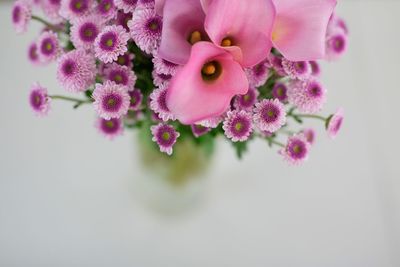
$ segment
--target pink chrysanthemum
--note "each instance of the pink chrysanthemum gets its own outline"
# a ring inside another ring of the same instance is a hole
[[[252,87],[250,87],[248,91],[245,95],[239,95],[235,97],[234,102],[234,107],[239,110],[241,110],[252,111],[259,95],[259,91],[256,89]]]
[[[198,138],[206,134],[211,131],[211,128],[202,126],[203,125],[191,125],[192,132],[195,137]]]
[[[225,118],[226,116],[226,111],[223,115],[216,117],[203,120],[196,123],[196,124],[209,128],[213,128],[211,129],[217,128],[220,124]]]
[[[303,130],[302,129],[301,133],[304,134],[305,137],[308,142],[312,145],[315,143],[316,134],[315,130],[311,128],[308,128]]]
[[[89,50],[94,48],[93,44],[94,44],[95,40],[102,29],[102,23],[100,18],[96,15],[91,15],[81,18],[80,18],[73,22],[71,29],[71,40],[76,48],[83,48]]]
[[[155,0],[138,0],[138,8],[143,9],[154,9],[155,4]]]
[[[265,60],[260,63],[250,68],[245,69],[246,75],[248,78],[250,85],[257,87],[264,85],[267,80],[269,76],[269,71],[271,66],[269,61]]]
[[[321,73],[321,69],[319,63],[316,61],[310,61],[309,63],[311,67],[311,75],[315,77],[320,77]]]
[[[65,90],[72,92],[81,92],[87,90],[89,86],[93,85],[95,83],[96,73],[96,63],[93,55],[89,54],[82,50],[72,50],[61,57],[58,62],[57,73],[57,78],[59,82]]]
[[[12,21],[14,28],[17,33],[22,33],[26,32],[29,23],[31,19],[31,15],[32,10],[31,6],[27,1],[21,0],[17,0],[14,4],[12,8]]]
[[[348,38],[346,34],[342,31],[337,31],[332,33],[331,33],[327,36],[326,43],[326,59],[331,61],[336,60],[339,58],[346,52],[347,48]]]
[[[301,81],[291,83],[289,87],[288,94],[288,99],[290,103],[298,108],[300,112],[309,113],[315,113],[321,110],[323,106],[326,101],[326,90],[317,80],[311,80],[306,82],[299,82]]]
[[[95,40],[95,53],[96,57],[105,63],[110,63],[118,59],[118,56],[122,55],[127,52],[127,43],[129,39],[129,35],[122,26],[118,26],[112,25],[114,26],[106,26],[98,36]]]
[[[308,79],[309,79],[312,70],[310,64],[306,61],[297,61],[299,62],[290,61],[283,57],[282,61],[282,65],[284,70],[289,77],[293,79],[296,79],[304,81]]]
[[[130,33],[133,39],[140,49],[148,54],[152,54],[159,46],[161,38],[162,26],[162,18],[156,13],[154,9],[140,9],[135,11],[134,15],[132,20],[128,22],[128,26],[130,30]]]
[[[283,68],[282,61],[283,58],[280,56],[275,55],[271,53],[268,58],[269,63],[276,73],[281,76],[286,76],[286,74]]]
[[[274,85],[274,86],[272,90],[272,96],[282,102],[286,102],[288,98],[287,95],[287,87],[284,83],[278,82]]]
[[[59,23],[63,20],[59,13],[61,6],[61,0],[41,0],[41,4],[43,11],[48,18],[54,23]]]
[[[163,86],[158,87],[160,88],[154,90],[149,96],[150,100],[150,107],[154,112],[158,114],[160,118],[164,121],[172,120],[176,120],[176,118],[171,112],[167,106],[166,101],[167,87]]]
[[[131,19],[132,21],[132,13],[125,13],[122,11],[118,11],[117,14],[116,24],[122,26],[128,33],[129,31],[128,23]]]
[[[234,142],[242,142],[248,140],[253,130],[252,119],[251,114],[243,110],[239,111],[235,110],[233,111],[228,111],[227,116],[223,123],[223,129],[226,137],[230,139]]]
[[[53,32],[49,31],[44,31],[40,36],[38,40],[38,52],[41,62],[47,63],[52,61],[59,57],[61,53],[61,49],[57,35]]]
[[[39,65],[40,64],[40,60],[38,52],[38,48],[36,42],[33,42],[29,45],[28,50],[28,58],[31,63],[35,65]]]
[[[152,60],[154,65],[154,68],[157,74],[158,73],[168,75],[175,75],[178,69],[179,69],[179,65],[176,64],[168,61],[159,57],[155,52],[155,54]]]
[[[280,129],[286,122],[286,112],[283,104],[277,99],[271,100],[265,99],[255,105],[254,114],[254,120],[256,125],[261,131],[265,131],[273,133]]]
[[[160,148],[160,151],[170,155],[173,153],[173,147],[177,140],[177,139],[180,135],[180,133],[175,130],[172,126],[161,123],[160,124],[152,126],[151,131],[153,136],[152,140],[158,144]]]
[[[135,89],[131,91],[129,91],[130,99],[130,110],[135,110],[135,111],[140,109],[142,103],[143,97],[143,95],[139,89]]]
[[[118,59],[114,62],[122,66],[125,66],[132,70],[133,66],[133,59],[135,58],[134,54],[128,52],[122,55],[118,56]]]
[[[343,108],[339,108],[335,114],[331,116],[328,120],[327,127],[328,136],[332,139],[335,139],[337,136],[342,126],[344,118],[344,112]]]
[[[121,85],[126,86],[128,90],[133,90],[137,78],[135,74],[132,70],[125,66],[118,65],[117,63],[110,63],[112,64],[108,64],[104,70],[104,74],[106,79],[114,82]]]
[[[37,83],[35,83],[31,86],[31,90],[29,98],[30,105],[33,111],[39,116],[46,116],[50,110],[50,106],[51,98],[48,96],[47,89],[43,87]]]
[[[163,86],[167,86],[172,78],[172,75],[170,74],[157,73],[156,70],[153,70],[152,74],[153,80],[154,85],[157,87]]]
[[[99,116],[105,119],[119,118],[127,114],[130,104],[130,97],[128,92],[125,87],[114,83],[110,81],[106,81],[102,84],[97,84],[93,93],[94,103],[94,107]]]
[[[114,3],[114,0],[99,0],[96,9],[96,13],[101,17],[104,22],[107,22],[117,17],[117,9]]]
[[[121,118],[113,118],[108,120],[103,118],[99,117],[96,122],[96,127],[102,135],[111,140],[118,136],[122,135],[123,133],[124,128],[123,127],[123,123]]]
[[[81,17],[85,16],[91,12],[94,6],[94,4],[93,0],[61,0],[61,5],[59,13],[64,18],[71,21],[75,20]]]
[[[115,0],[115,4],[118,8],[119,9],[123,10],[126,13],[133,13],[135,10],[136,9],[138,0]]]
[[[306,138],[303,134],[300,134],[289,137],[289,138],[285,147],[280,152],[280,153],[288,163],[294,165],[298,165],[302,163],[307,160],[309,152],[310,145]]]

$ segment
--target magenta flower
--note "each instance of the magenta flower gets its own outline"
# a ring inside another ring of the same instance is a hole
[[[117,26],[114,25],[105,27],[95,40],[95,54],[98,59],[105,63],[110,63],[118,59],[118,56],[125,54],[128,50],[127,45],[128,40],[130,39],[129,35],[122,26]]]
[[[131,69],[126,66],[122,66],[116,63],[107,64],[104,70],[104,75],[106,79],[114,82],[121,85],[126,86],[127,90],[133,90],[136,82],[137,78],[135,74]]]
[[[31,90],[29,98],[29,102],[33,111],[35,112],[35,114],[41,117],[47,115],[50,109],[50,105],[51,99],[52,98],[48,97],[47,89],[43,87],[37,83],[35,83],[31,86]]]
[[[284,105],[277,99],[271,100],[273,99],[265,99],[255,105],[254,112],[254,120],[256,125],[261,131],[273,133],[280,129],[286,122],[286,113]]]
[[[143,95],[139,89],[135,89],[131,91],[129,91],[130,99],[130,110],[136,111],[141,109],[140,108],[140,107],[142,103],[143,97]]]
[[[310,143],[309,143],[304,135],[305,134],[299,134],[293,136],[289,138],[287,142],[286,147],[281,150],[280,153],[289,164],[294,165],[298,165],[302,163],[307,160],[309,152],[310,147]]]
[[[126,13],[131,13],[135,11],[137,4],[138,0],[115,0],[115,4],[117,7],[117,8],[122,10]]]
[[[106,22],[116,18],[117,16],[117,10],[113,0],[99,0],[96,8],[97,14]]]
[[[249,82],[252,86],[258,87],[264,85],[268,78],[270,73],[270,68],[271,66],[269,60],[265,60],[250,68],[246,68],[245,71],[248,78]]]
[[[99,117],[96,122],[96,127],[102,135],[111,140],[118,136],[122,135],[124,130],[123,125],[122,119],[118,118],[113,118],[108,120],[103,118]]]
[[[97,15],[90,15],[85,17],[80,18],[73,22],[71,29],[71,40],[75,47],[80,48],[88,49],[93,49],[93,45],[96,38],[102,29],[102,23],[100,17]]]
[[[274,98],[275,98],[282,102],[286,102],[288,98],[287,93],[287,87],[284,83],[278,82],[274,85],[274,86],[272,90],[272,94]]]
[[[152,140],[158,144],[160,148],[160,151],[165,153],[169,155],[172,155],[173,151],[173,147],[177,140],[177,139],[180,135],[180,133],[175,130],[172,126],[160,123],[160,124],[151,127],[151,131],[153,136]]]
[[[207,42],[198,42],[193,46],[191,56],[188,63],[183,67],[171,81],[167,93],[167,105],[169,109],[177,118],[181,123],[188,124],[193,124],[199,121],[222,115],[228,109],[232,96],[246,94],[250,85],[240,64],[233,60],[233,56],[225,51],[225,50]]]
[[[166,101],[167,93],[167,87],[163,86],[158,87],[160,88],[154,90],[149,96],[150,100],[150,107],[154,112],[158,114],[159,118],[161,118],[163,121],[174,120],[176,119],[175,115],[171,112],[167,105]]]
[[[17,0],[14,4],[12,10],[12,21],[14,28],[17,33],[22,33],[26,32],[29,23],[31,19],[32,8],[28,1],[21,0]]]
[[[57,34],[51,31],[45,31],[39,36],[38,45],[38,52],[41,62],[46,63],[50,62],[56,59],[61,53],[61,49],[59,41]]]
[[[274,0],[276,11],[276,18],[273,29],[272,36],[272,41],[275,47],[288,59],[292,61],[298,61],[322,59],[325,55],[325,39],[328,23],[331,16],[336,5],[336,0],[304,0],[300,1],[288,0]]]
[[[239,110],[245,110],[251,112],[252,112],[253,109],[259,95],[259,91],[256,89],[252,87],[250,87],[248,91],[245,95],[240,95],[235,97],[234,103],[234,107]]]
[[[309,144],[312,145],[315,143],[316,135],[316,131],[312,128],[308,128],[303,130],[302,129],[301,133],[304,134],[305,137]]]
[[[308,80],[312,72],[311,65],[306,61],[297,61],[297,62],[286,60],[288,59],[283,58],[282,61],[282,65],[284,70],[288,76],[292,79],[296,79],[304,81]]]
[[[326,101],[326,95],[327,93],[325,88],[318,81],[314,80],[310,80],[306,82],[299,81],[291,83],[290,87],[288,91],[288,99],[289,103],[293,105],[299,109],[299,111],[306,113],[315,113],[321,110]]]
[[[232,140],[232,142],[243,142],[248,140],[253,130],[252,117],[251,113],[249,113],[243,110],[239,111],[235,110],[233,111],[229,111],[225,120],[224,119],[223,127],[224,133],[226,137]]]
[[[342,126],[344,117],[344,112],[343,108],[339,108],[336,113],[329,118],[327,125],[327,129],[328,135],[331,139],[335,139]]]
[[[200,125],[191,125],[192,132],[195,137],[198,138],[206,134],[211,131],[211,128]]]
[[[70,20],[74,20],[78,18],[82,17],[88,14],[92,9],[94,5],[94,4],[93,0],[61,0],[61,7],[59,13],[63,18]]]
[[[35,65],[39,65],[40,63],[40,59],[38,53],[38,48],[36,42],[33,42],[29,45],[28,50],[28,58],[31,63]]]
[[[348,44],[347,35],[342,31],[336,31],[338,32],[333,32],[328,35],[326,41],[326,59],[331,61],[339,59],[346,51],[347,49],[347,42]]]

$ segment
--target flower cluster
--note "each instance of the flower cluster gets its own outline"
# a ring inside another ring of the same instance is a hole
[[[30,103],[34,111],[41,116],[47,114],[51,100],[64,100],[73,102],[75,108],[85,104],[91,104],[98,116],[94,125],[104,135],[111,138],[121,135],[126,128],[141,128],[146,130],[151,140],[158,145],[161,152],[172,155],[175,143],[188,138],[201,145],[213,142],[218,135],[224,135],[234,146],[240,156],[246,148],[247,143],[257,137],[266,140],[270,146],[281,146],[279,152],[289,163],[297,164],[305,160],[315,139],[315,130],[308,128],[292,129],[309,117],[322,120],[330,137],[335,138],[342,125],[344,111],[340,108],[335,114],[326,117],[316,114],[321,111],[327,99],[327,90],[319,80],[321,69],[318,60],[336,60],[347,50],[348,30],[344,21],[335,14],[336,0],[252,0],[251,4],[244,0],[39,0],[16,0],[12,10],[11,18],[17,34],[25,32],[32,20],[42,23],[44,28],[28,48],[28,59],[36,66],[57,63],[57,78],[64,91],[82,96],[49,95],[47,89],[36,83],[31,88]],[[278,138],[288,135],[286,144],[279,142]],[[41,10],[46,18],[38,17],[35,12]]]

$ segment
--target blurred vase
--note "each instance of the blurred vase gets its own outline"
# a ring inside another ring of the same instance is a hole
[[[206,188],[206,176],[212,165],[213,153],[209,153],[201,146],[188,139],[180,140],[175,144],[173,155],[169,156],[160,152],[156,144],[152,142],[149,133],[141,131],[139,135],[138,142],[137,157],[139,161],[137,164],[141,168],[140,175],[136,175],[136,188],[138,193],[147,206],[159,212],[167,214],[174,214],[189,211],[199,204],[200,204]]]

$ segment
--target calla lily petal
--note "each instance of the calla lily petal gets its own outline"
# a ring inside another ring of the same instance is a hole
[[[155,0],[155,10],[158,15],[162,16],[163,14],[163,10],[165,3],[166,0]]]
[[[192,32],[197,31],[201,33],[204,38],[206,35],[204,27],[205,14],[199,0],[166,0],[163,11],[163,28],[159,53],[162,58],[176,64],[185,64],[189,58],[192,45],[188,40]]]
[[[248,67],[254,66],[266,58],[271,51],[272,43],[270,39],[275,15],[275,8],[271,0],[252,0],[251,2],[240,0],[213,0],[207,9],[206,13],[205,28],[211,40],[217,45],[221,45],[225,47],[239,47],[242,53],[242,57],[240,62],[243,66]],[[235,59],[240,60],[237,56],[237,52],[234,52]],[[223,44],[225,40],[229,43]]]
[[[325,40],[328,22],[333,12],[336,5],[336,0],[274,0],[276,8],[277,14],[272,35],[272,41],[275,47],[288,59],[292,61],[298,61],[315,60],[324,58],[325,54]]]
[[[174,77],[170,82],[166,98],[168,108],[182,124],[193,124],[199,121],[219,116],[227,110],[233,97],[238,94],[246,94],[249,88],[249,84],[241,65],[234,60],[231,54],[209,42],[198,42],[193,46],[191,55],[188,62]],[[220,67],[219,76],[213,80],[204,79],[202,71],[205,64],[217,61]]]

